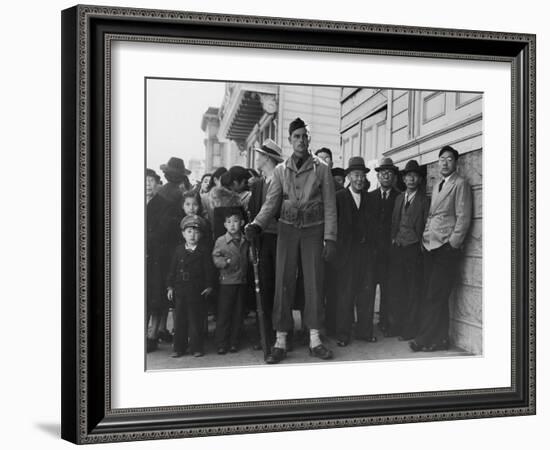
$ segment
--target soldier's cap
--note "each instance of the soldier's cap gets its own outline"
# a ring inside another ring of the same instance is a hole
[[[203,231],[205,227],[206,223],[205,224],[205,219],[197,215],[187,215],[181,220],[180,225],[180,227],[183,231],[187,228],[195,228],[199,230],[199,231]]]
[[[301,118],[298,117],[292,121],[289,126],[289,136],[291,136],[294,131],[301,128],[306,128],[307,125],[306,124]]]
[[[450,152],[453,156],[456,162],[458,160],[459,156],[459,152],[449,145],[445,145],[440,151],[438,155],[438,157],[441,157],[442,154],[446,152]]]

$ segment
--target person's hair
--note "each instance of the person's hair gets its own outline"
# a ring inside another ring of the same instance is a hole
[[[247,169],[250,174],[252,177],[256,177],[256,178],[260,176],[258,172],[254,169],[253,168],[249,168]]]
[[[214,179],[219,179],[223,176],[222,175],[228,172],[226,168],[224,167],[219,167],[211,174],[211,178],[209,183],[208,186],[208,190],[212,189],[214,187],[215,183]]]
[[[231,172],[227,171],[221,175],[220,180],[222,186],[228,189],[230,189],[233,180]]]
[[[204,178],[209,177],[213,176],[212,175],[211,173],[205,173],[201,178],[201,184],[202,182],[204,179]]]
[[[331,160],[333,159],[333,155],[331,150],[329,148],[323,147],[314,152],[317,157],[319,153],[326,153],[330,156]]]
[[[229,218],[235,216],[237,216],[239,220],[243,220],[244,218],[244,213],[241,207],[230,207],[223,210],[223,218],[224,222]]]
[[[196,190],[188,190],[183,193],[181,198],[180,207],[182,210],[186,199],[188,198],[192,198],[196,201],[198,205],[198,209],[196,214],[201,217],[203,213],[203,209],[201,200]]]

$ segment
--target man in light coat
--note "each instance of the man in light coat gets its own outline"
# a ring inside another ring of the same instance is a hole
[[[277,248],[275,291],[273,315],[273,327],[276,332],[276,341],[266,363],[278,363],[286,357],[286,340],[288,332],[293,329],[292,307],[295,296],[298,262],[301,261],[305,295],[303,322],[310,332],[310,354],[321,359],[332,359],[332,352],[321,342],[319,332],[324,326],[324,301],[323,284],[324,260],[331,260],[336,250],[337,220],[334,182],[328,165],[309,151],[310,137],[305,123],[298,117],[289,124],[289,142],[293,148],[293,154],[275,168],[272,181],[267,193],[265,202],[253,222],[246,227],[247,238],[252,239],[266,228],[274,216],[280,211]]]
[[[433,351],[449,349],[449,300],[462,252],[463,244],[470,226],[472,215],[472,192],[468,181],[456,173],[459,154],[452,146],[446,146],[441,149],[438,162],[441,179],[433,188],[430,210],[422,238],[425,277],[423,299],[420,310],[420,327],[417,336],[409,344],[412,351]]]

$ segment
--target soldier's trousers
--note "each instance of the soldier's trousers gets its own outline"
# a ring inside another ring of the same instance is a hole
[[[280,222],[277,244],[275,294],[273,312],[273,328],[277,331],[291,331],[293,327],[292,308],[295,297],[298,261],[301,261],[302,268],[305,298],[303,317],[304,325],[309,329],[322,329],[324,324],[324,299],[323,286],[324,262],[322,255],[324,240],[324,225],[318,225],[306,228],[297,228]]]

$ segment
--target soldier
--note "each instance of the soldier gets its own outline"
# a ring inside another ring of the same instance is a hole
[[[472,192],[468,181],[456,173],[459,154],[452,146],[444,146],[439,153],[438,162],[441,180],[433,189],[430,209],[423,235],[424,267],[425,272],[423,300],[420,309],[420,327],[417,336],[409,344],[412,351],[433,351],[449,349],[448,335],[449,327],[449,300],[461,255],[461,250],[472,219]]]
[[[329,260],[334,256],[337,231],[336,207],[334,183],[329,168],[325,162],[310,153],[309,149],[310,137],[305,124],[299,117],[289,125],[289,142],[293,148],[293,154],[275,169],[265,202],[255,219],[246,229],[247,237],[252,239],[268,226],[273,217],[280,211],[277,250],[275,297],[273,315],[273,327],[276,332],[276,341],[271,353],[266,360],[267,363],[278,363],[286,357],[287,341],[287,334],[293,328],[292,305],[295,296],[297,267],[299,259],[302,265],[305,299],[303,322],[310,332],[310,355],[323,359],[332,359],[332,351],[322,344],[320,337],[320,329],[324,326],[323,279],[324,260]]]

